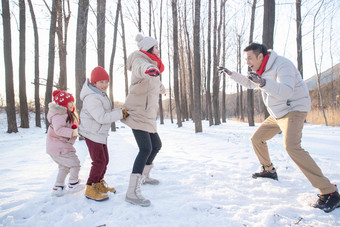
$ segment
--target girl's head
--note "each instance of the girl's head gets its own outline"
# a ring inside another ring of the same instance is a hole
[[[137,43],[139,49],[150,53],[158,55],[159,52],[158,47],[158,41],[155,39],[151,37],[142,35],[141,33],[138,33],[135,39]]]
[[[73,112],[75,108],[74,105],[74,98],[71,94],[64,91],[59,90],[55,90],[53,93],[53,99],[57,104],[66,108],[69,112]]]
[[[72,129],[76,129],[77,128],[77,124],[73,122],[76,117],[78,123],[78,118],[76,113],[75,112],[74,98],[71,94],[64,91],[59,90],[55,90],[53,93],[53,99],[55,102],[57,104],[66,108],[67,109],[68,117],[66,121],[67,122],[71,122],[72,124]]]
[[[92,70],[91,75],[90,83],[95,87],[101,91],[104,92],[106,92],[107,88],[108,88],[109,82],[110,81],[109,76],[105,69],[99,66],[97,66]]]

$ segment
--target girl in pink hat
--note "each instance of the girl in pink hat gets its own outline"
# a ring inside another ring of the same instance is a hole
[[[84,188],[84,185],[81,185],[79,180],[80,162],[76,153],[76,151],[73,145],[77,137],[77,128],[79,123],[76,111],[75,112],[74,98],[71,94],[64,91],[57,90],[53,92],[53,98],[54,102],[49,103],[49,110],[47,115],[47,119],[50,124],[47,132],[46,149],[47,152],[58,165],[59,169],[55,184],[53,188],[52,195],[57,196],[61,196],[66,192],[65,182],[66,176],[70,173],[69,182],[67,187],[69,192],[75,192]]]

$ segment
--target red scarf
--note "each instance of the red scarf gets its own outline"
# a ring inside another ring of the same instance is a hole
[[[258,73],[261,77],[264,71],[265,71],[266,65],[268,61],[270,54],[270,53],[266,55],[265,56],[261,65],[260,69],[255,72]]]
[[[157,56],[157,55],[141,50],[140,51],[145,54],[152,60],[157,62],[157,66],[161,74],[164,70],[164,66],[161,59]]]

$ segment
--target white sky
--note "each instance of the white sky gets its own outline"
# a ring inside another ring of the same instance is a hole
[[[317,39],[316,46],[318,62],[321,62],[321,52],[323,55],[321,69],[325,70],[332,66],[331,52],[333,57],[333,66],[340,61],[340,35],[335,32],[340,30],[340,24],[335,22],[340,21],[340,11],[339,2],[335,0],[327,0],[324,4],[317,19],[318,27],[316,34]],[[296,40],[295,0],[277,0],[274,42],[274,49],[279,55],[283,55],[292,60],[296,65]],[[228,46],[226,67],[236,70],[236,56],[235,33],[244,33],[242,49],[248,44],[249,30],[248,26],[251,5],[240,0],[238,1],[228,1],[227,16],[236,15],[230,22],[227,31],[229,35],[227,39]],[[302,12],[303,24],[303,48],[304,78],[307,79],[315,74],[313,51],[312,33],[313,17],[319,5],[317,0],[303,2]],[[39,27],[40,51],[40,77],[47,78],[48,43],[49,29],[49,14],[44,4],[33,1]],[[26,79],[28,99],[32,99],[34,94],[33,86],[34,70],[34,39],[30,12],[27,4],[26,9]],[[77,9],[77,1],[71,0],[71,18],[68,33],[68,54],[67,59],[69,92],[75,93],[74,82],[75,69],[74,65]],[[97,57],[95,45],[96,41],[96,20],[92,9],[96,11],[96,1],[90,1],[91,7],[89,11],[87,57],[86,76],[89,77],[91,71],[97,64]],[[12,35],[12,51],[13,69],[15,81],[15,95],[18,96],[18,62],[19,34],[18,7],[16,1],[10,1]],[[118,33],[117,46],[114,69],[114,94],[115,100],[124,101],[125,97],[124,84],[122,42]],[[134,39],[138,31],[129,14],[126,7],[128,4],[131,14],[136,15],[132,8],[136,1],[128,1],[122,1],[126,34],[126,40],[128,48],[128,54],[137,49]],[[114,16],[116,9],[116,1],[107,1],[106,44],[105,67],[108,71],[112,47],[113,26]],[[167,54],[167,21],[165,8],[169,10],[169,18],[171,14],[171,7],[165,5],[167,1],[163,0],[163,27],[162,46],[163,50],[162,59],[166,69],[163,75],[163,83],[167,88],[169,83],[168,77],[169,69]],[[257,3],[254,41],[258,42],[262,41],[263,0]],[[0,101],[5,98],[5,80],[3,50],[3,43],[0,47]],[[142,0],[143,13],[142,26],[144,33],[148,35],[148,1]],[[207,1],[202,1],[202,14],[206,25],[207,17]],[[58,55],[56,51],[55,80],[57,82],[59,69]],[[0,40],[3,41],[3,29],[1,16]],[[159,19],[158,10],[156,10],[156,26],[159,27]],[[245,62],[242,58],[243,72],[247,71]],[[40,88],[42,98],[44,97],[45,87]],[[159,7],[160,1],[154,1],[155,7]],[[170,17],[169,24],[170,31],[172,28],[172,19]],[[331,24],[333,31],[329,32]],[[192,15],[190,10],[187,15]],[[122,30],[119,23],[119,30]],[[230,86],[235,86],[232,82]]]

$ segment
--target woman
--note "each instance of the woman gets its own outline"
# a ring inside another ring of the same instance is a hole
[[[149,200],[145,199],[141,194],[140,188],[142,183],[146,183],[155,185],[160,182],[149,177],[149,173],[153,166],[153,161],[161,148],[162,144],[157,131],[156,122],[158,107],[158,102],[159,94],[165,93],[165,89],[160,80],[159,75],[165,70],[161,60],[157,55],[159,54],[158,45],[158,41],[151,37],[145,37],[141,34],[137,34],[136,39],[139,50],[134,51],[128,58],[127,65],[128,70],[132,72],[131,83],[124,107],[130,115],[128,119],[120,120],[131,128],[139,148],[139,152],[135,160],[130,178],[129,185],[126,195],[126,201],[141,206],[148,206],[151,204]]]

